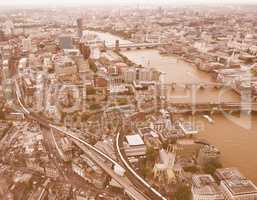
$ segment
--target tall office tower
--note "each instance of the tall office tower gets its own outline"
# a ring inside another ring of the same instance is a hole
[[[22,49],[27,52],[31,50],[32,46],[32,45],[30,37],[26,37],[22,39]]]
[[[82,37],[83,25],[83,19],[82,18],[78,18],[77,21],[78,33],[78,37],[81,38]]]

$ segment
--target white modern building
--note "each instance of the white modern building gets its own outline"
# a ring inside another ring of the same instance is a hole
[[[146,152],[146,146],[143,140],[140,135],[136,134],[134,135],[127,135],[126,137],[127,143],[125,145],[125,152],[128,157],[137,156],[144,156]]]

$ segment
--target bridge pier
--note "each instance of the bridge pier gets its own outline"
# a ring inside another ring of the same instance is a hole
[[[216,107],[212,107],[210,113],[212,115],[213,115],[218,111],[220,110]]]
[[[192,108],[192,115],[195,115],[196,114],[196,110]]]
[[[235,112],[232,110],[230,110],[229,113],[231,115]]]
[[[186,90],[190,89],[190,85],[189,84],[185,84],[184,87],[185,91]]]
[[[251,115],[252,111],[253,110],[242,110],[242,113],[247,115]]]
[[[200,84],[197,86],[197,89],[201,89],[201,90],[205,89],[205,86]]]
[[[220,89],[222,87],[219,85],[214,85],[214,89]]]

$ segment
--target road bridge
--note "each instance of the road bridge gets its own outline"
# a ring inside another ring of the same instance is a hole
[[[118,50],[124,49],[128,50],[133,49],[150,48],[156,48],[161,46],[170,45],[172,44],[168,43],[164,43],[160,42],[152,43],[135,43],[119,44],[118,40],[117,42],[116,40],[116,44],[112,45],[107,45],[106,47],[107,49]]]
[[[210,103],[206,102],[208,103],[169,103],[168,105],[170,112],[175,113],[186,113],[190,112],[194,113],[199,112],[212,112],[210,113],[219,112],[232,112],[236,111],[236,112],[240,111],[251,112],[256,112],[257,110],[257,103],[250,103],[236,102],[232,102],[222,103],[224,102],[218,103]]]
[[[94,46],[101,45],[107,49],[110,50],[119,50],[124,49],[128,50],[133,49],[152,48],[156,48],[161,46],[172,45],[171,43],[165,42],[152,42],[134,43],[132,42],[122,43],[121,44],[119,40],[116,40],[114,44],[107,43],[103,40],[94,40],[90,41],[87,41],[86,44],[90,46]]]
[[[203,82],[183,83],[179,83],[173,82],[169,84],[164,84],[165,87],[169,87],[174,90],[177,88],[181,88],[188,89],[193,88],[193,87],[197,89],[214,88],[216,89],[231,87],[230,85],[222,83],[212,82]]]

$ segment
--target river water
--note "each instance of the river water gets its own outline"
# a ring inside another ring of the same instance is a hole
[[[237,167],[244,175],[252,180],[257,184],[257,115],[253,114],[251,115],[231,117],[230,115],[217,114],[213,116],[214,122],[213,124],[208,123],[202,116],[197,116],[196,121],[201,124],[202,128],[198,136],[200,138],[206,139],[212,144],[218,147],[221,152],[222,160],[224,167]],[[123,51],[122,53],[135,63],[140,64],[145,67],[153,67],[165,73],[163,80],[164,83],[169,83],[173,82],[182,83],[207,82],[213,81],[208,73],[199,71],[193,66],[172,56],[160,56],[157,50],[148,50],[139,50]],[[216,89],[206,89],[204,90],[198,90],[196,96],[197,101],[202,102],[214,102],[218,101],[233,102],[239,102],[241,97],[231,90],[225,89],[218,90]],[[111,43],[115,43],[115,40],[119,39],[121,44],[130,42],[108,33],[99,33],[99,37]],[[183,98],[174,98],[178,101],[190,101],[190,97],[185,97]],[[182,89],[175,89],[175,94],[170,94],[176,96],[176,92],[180,93]]]
[[[144,50],[135,50],[123,52],[128,58],[136,63],[146,67],[151,67],[155,68],[164,73],[162,79],[163,83],[169,83],[176,82],[178,85],[175,90],[170,93],[169,96],[172,102],[183,102],[187,103],[192,101],[192,95],[188,93],[191,90],[186,90],[180,85],[191,83],[209,83],[213,82],[213,81],[210,75],[204,72],[197,70],[197,68],[181,60],[174,56],[161,56],[158,52],[158,50],[151,50],[148,49]],[[196,102],[200,103],[213,102],[239,102],[240,100],[239,96],[235,92],[231,90],[226,88],[219,90],[212,88],[208,88],[203,90],[200,89],[196,91]]]

